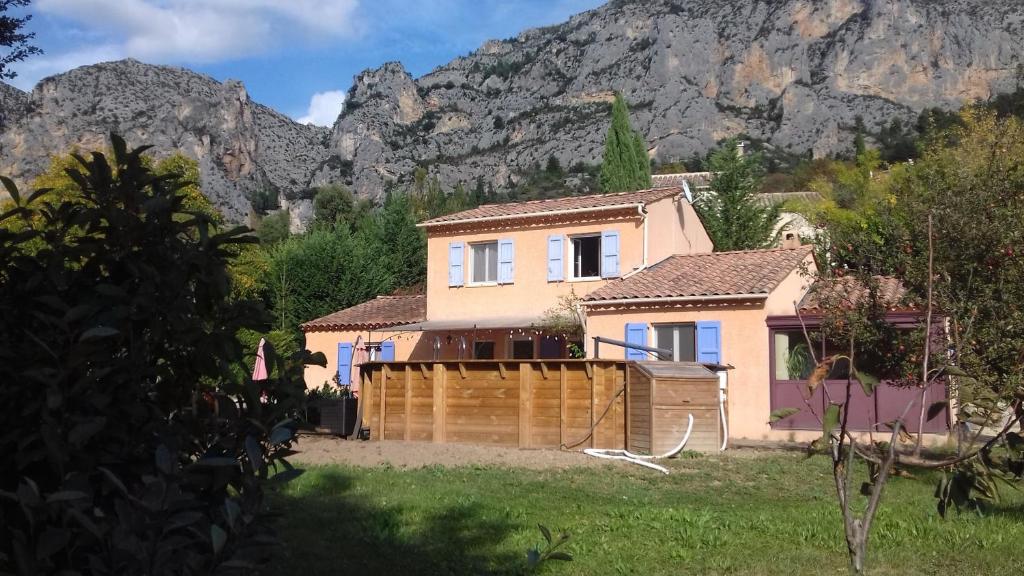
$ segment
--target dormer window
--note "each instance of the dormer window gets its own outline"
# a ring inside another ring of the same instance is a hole
[[[587,235],[575,236],[571,238],[572,264],[572,280],[582,280],[599,279],[601,275],[601,234],[591,234]]]

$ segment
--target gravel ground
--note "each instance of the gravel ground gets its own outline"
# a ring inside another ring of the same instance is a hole
[[[589,457],[577,452],[549,450],[532,450],[459,444],[436,444],[424,442],[342,440],[331,436],[302,435],[294,448],[299,453],[288,459],[308,465],[341,464],[372,467],[386,465],[402,468],[417,468],[435,465],[451,467],[476,465],[536,469],[560,469],[583,466],[594,467],[622,466],[627,464]]]

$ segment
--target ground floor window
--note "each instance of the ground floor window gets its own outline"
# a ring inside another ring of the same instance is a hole
[[[474,344],[474,359],[483,360],[493,360],[495,357],[495,343],[492,341],[476,341]]]
[[[682,362],[696,362],[696,325],[692,322],[682,324],[654,324],[655,347],[672,350],[672,357],[661,359]]]
[[[529,360],[534,358],[534,343],[532,339],[520,340],[512,340],[512,359],[522,359]]]
[[[807,334],[802,328],[793,326],[800,321],[788,318],[784,325],[773,327],[771,318],[769,324],[771,411],[794,407],[800,412],[771,425],[776,429],[805,430],[820,430],[822,417],[829,403],[846,403],[849,366],[845,360],[835,363],[821,385],[808,397],[807,381],[815,367],[815,360],[834,355],[850,353],[842,345],[822,341],[817,324],[812,320],[807,322]],[[850,389],[849,428],[854,431],[885,430],[884,423],[900,417],[906,409],[910,415],[920,413],[920,388],[902,382],[898,369],[897,349],[902,349],[901,342],[910,335],[908,327],[897,326],[892,337],[893,341],[882,349],[858,350],[857,369],[880,379],[880,383],[869,396],[856,381]],[[944,412],[925,422],[924,433],[945,433],[948,429],[948,415]],[[947,394],[944,386],[935,386],[928,390],[925,407],[944,400]],[[918,432],[918,421],[911,417],[905,423],[911,433]]]

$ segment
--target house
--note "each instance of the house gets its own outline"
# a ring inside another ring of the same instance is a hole
[[[337,373],[347,383],[352,344],[361,336],[379,360],[559,359],[568,357],[574,343],[589,357],[647,359],[647,353],[604,345],[597,351],[592,337],[597,336],[672,350],[674,360],[694,360],[733,366],[728,375],[729,432],[732,438],[781,439],[814,433],[768,425],[773,403],[771,318],[791,317],[809,290],[808,272],[814,269],[812,250],[807,246],[785,249],[713,253],[713,245],[681,187],[666,187],[634,192],[487,205],[423,222],[428,246],[426,293],[420,296],[383,297],[302,325],[309,349],[327,353],[328,369],[308,367],[306,384],[318,387]],[[543,314],[558,304],[561,297],[572,294],[579,298],[578,313],[584,321],[584,341],[571,343],[571,335],[547,332]]]

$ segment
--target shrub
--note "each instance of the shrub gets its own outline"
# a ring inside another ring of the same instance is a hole
[[[121,138],[112,135],[113,160],[97,152],[67,171],[78,187],[76,200],[38,204],[42,189],[23,201],[11,180],[2,179],[16,205],[0,215],[0,422],[0,449],[6,458],[0,469],[0,573],[191,574],[249,570],[266,556],[268,534],[260,518],[262,488],[273,466],[288,469],[274,481],[298,474],[282,458],[294,437],[291,417],[302,408],[304,351],[284,360],[269,346],[265,352],[272,379],[257,383],[230,375],[242,358],[238,330],[263,328],[265,314],[257,303],[232,298],[227,259],[236,244],[254,241],[243,228],[219,231],[207,213],[186,210],[181,178],[155,175],[142,160],[143,147],[129,151]],[[39,226],[15,232],[7,224],[24,218],[42,222]]]

